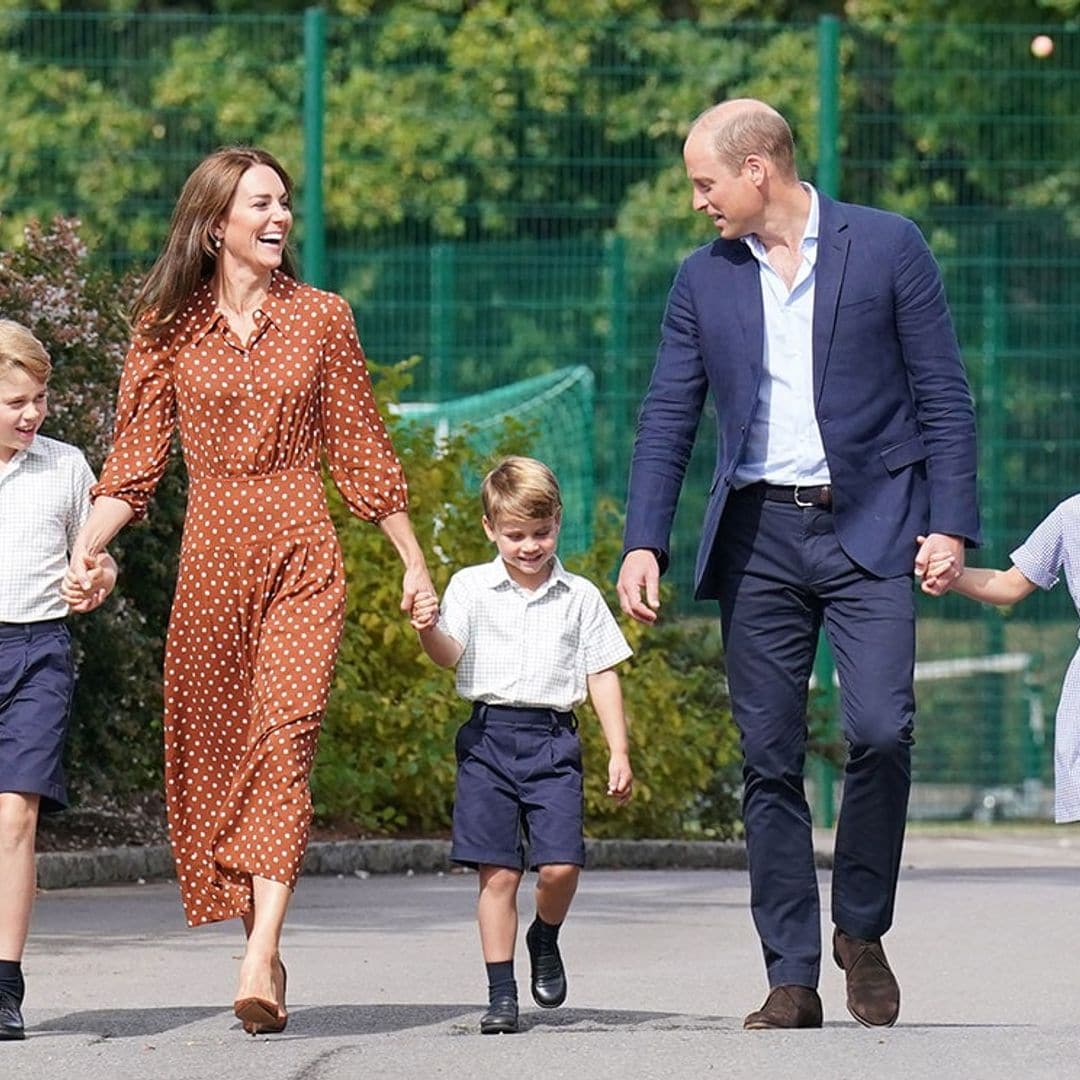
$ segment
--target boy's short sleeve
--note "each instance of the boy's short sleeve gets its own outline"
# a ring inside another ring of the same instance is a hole
[[[452,576],[443,595],[438,624],[438,629],[458,642],[464,650],[469,643],[471,622],[471,595],[462,574],[459,572]]]
[[[1010,554],[1011,561],[1030,581],[1041,589],[1048,590],[1056,586],[1065,558],[1065,504],[1060,504],[1039,524],[1024,543]]]
[[[591,675],[612,667],[631,656],[632,651],[602,594],[595,585],[588,583],[582,610],[582,641],[585,657],[585,672]]]
[[[76,538],[88,518],[91,506],[91,490],[96,481],[92,471],[84,456],[80,453],[74,456],[72,468],[70,512],[66,523],[67,545],[69,553],[73,550]]]

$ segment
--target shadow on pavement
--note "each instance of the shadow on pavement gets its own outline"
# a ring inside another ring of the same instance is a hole
[[[404,1003],[384,1005],[344,1005],[310,1006],[292,1010],[287,1030],[273,1039],[376,1035],[424,1027],[448,1025],[445,1035],[478,1034],[478,1020],[484,1008],[479,1004],[424,1005]],[[134,1009],[101,1009],[70,1013],[29,1026],[27,1035],[68,1034],[94,1035],[103,1040],[153,1036],[211,1019],[219,1019],[225,1027],[240,1029],[230,1012],[215,1006],[189,1006],[185,1007]],[[678,1031],[741,1030],[742,1018],[647,1011],[584,1009],[561,1009],[549,1012],[524,1007],[521,1016],[521,1031],[582,1034],[629,1028]],[[924,1029],[974,1029],[1023,1028],[1031,1025],[1002,1023],[937,1023],[900,1024],[896,1031]],[[825,1028],[862,1030],[854,1021],[827,1022]]]

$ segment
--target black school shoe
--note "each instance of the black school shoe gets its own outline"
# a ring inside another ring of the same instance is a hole
[[[8,992],[0,991],[0,1040],[21,1040],[25,1038],[24,1023],[18,999]]]
[[[545,941],[540,927],[535,921],[527,931],[526,940],[531,962],[531,992],[536,1004],[543,1008],[556,1008],[563,1004],[567,995],[567,981],[557,942],[553,940]]]
[[[492,1001],[480,1021],[480,1030],[482,1034],[504,1034],[517,1033],[519,1029],[518,1020],[518,1004],[515,998],[505,997]]]

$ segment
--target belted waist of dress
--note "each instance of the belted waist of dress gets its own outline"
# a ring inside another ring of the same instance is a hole
[[[307,467],[254,475],[190,477],[183,543],[184,549],[226,546],[231,547],[264,544],[294,533],[304,533],[321,540],[336,536],[328,512],[322,474]]]

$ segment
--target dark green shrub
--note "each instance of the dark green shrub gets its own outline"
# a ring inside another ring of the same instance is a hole
[[[73,793],[95,790],[124,793],[160,785],[161,749],[161,665],[164,628],[175,575],[177,542],[183,511],[182,479],[174,472],[160,487],[149,523],[127,531],[110,546],[122,569],[114,595],[95,613],[70,619],[79,676],[66,755]],[[89,271],[75,221],[57,219],[47,230],[33,225],[26,230],[23,246],[0,254],[0,311],[29,327],[47,348],[55,366],[50,385],[50,413],[42,432],[80,447],[97,473],[109,447],[116,387],[129,336],[125,314],[131,295],[129,281]]]
[[[317,812],[322,822],[383,831],[439,831],[449,827],[453,792],[453,734],[467,716],[467,705],[455,695],[452,673],[437,668],[425,656],[400,610],[401,568],[391,546],[372,527],[350,518],[335,494],[331,493],[332,512],[342,540],[349,592],[345,632],[313,780]],[[675,623],[648,630],[621,619],[636,656],[620,668],[629,724],[637,794],[629,805],[618,809],[606,795],[607,753],[600,727],[588,705],[580,710],[586,769],[586,810],[590,834],[602,836],[730,835],[734,826],[737,746],[728,711],[717,634],[698,625]],[[528,432],[512,425],[491,457],[478,456],[463,436],[452,436],[435,455],[431,428],[392,422],[394,442],[410,482],[410,513],[440,594],[455,569],[490,559],[494,553],[480,526],[479,478],[503,453],[527,451]],[[620,520],[610,504],[599,506],[593,546],[585,555],[566,558],[567,567],[596,581],[614,599],[610,576],[619,556]],[[401,367],[382,372],[378,387],[383,398],[395,398],[407,373]]]

